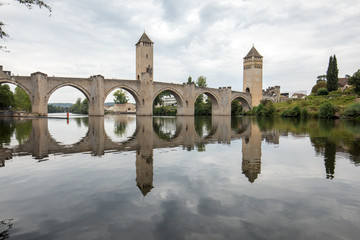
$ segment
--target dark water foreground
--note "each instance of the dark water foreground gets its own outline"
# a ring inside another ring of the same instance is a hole
[[[206,239],[358,239],[360,232],[360,122],[342,121],[302,121],[220,117],[206,118],[181,117],[175,118],[161,118],[126,116],[111,116],[100,118],[50,119],[20,120],[0,119],[0,239]]]

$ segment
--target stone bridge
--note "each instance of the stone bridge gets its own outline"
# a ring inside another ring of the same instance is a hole
[[[14,84],[24,89],[31,99],[32,107],[32,114],[46,116],[48,101],[51,95],[58,89],[67,86],[74,87],[83,93],[89,102],[89,115],[94,116],[104,116],[104,103],[107,96],[114,90],[120,88],[126,90],[132,95],[136,102],[136,114],[140,116],[151,116],[153,113],[153,102],[157,95],[164,91],[170,92],[177,99],[177,115],[182,116],[190,116],[194,115],[194,105],[198,96],[205,93],[212,101],[212,115],[228,116],[231,115],[231,102],[238,98],[242,104],[244,109],[247,110],[251,108],[251,93],[232,91],[230,87],[221,87],[217,89],[213,88],[197,87],[194,83],[188,84],[177,84],[161,82],[154,82],[146,79],[146,75],[140,80],[105,79],[102,75],[92,76],[88,78],[50,77],[43,73],[39,72],[34,73],[29,76],[11,76],[10,71],[4,71],[0,65],[0,84],[5,83],[9,83]]]
[[[133,135],[124,142],[115,142],[110,139],[106,133],[104,126],[104,117],[95,117],[89,118],[88,127],[88,131],[85,137],[75,144],[67,145],[60,143],[53,138],[49,132],[48,127],[48,119],[44,118],[36,119],[32,119],[32,130],[29,139],[21,145],[13,149],[15,154],[26,155],[31,154],[34,158],[39,159],[45,158],[50,154],[68,154],[88,152],[99,157],[107,152],[122,151],[135,151],[139,150],[152,152],[153,149],[160,148],[164,148],[181,146],[185,148],[193,149],[195,145],[203,145],[218,142],[230,144],[231,140],[244,138],[250,136],[249,119],[242,119],[239,122],[231,123],[231,117],[212,116],[211,128],[206,136],[199,136],[196,131],[193,117],[177,117],[175,133],[171,137],[165,138],[161,136],[161,133],[155,131],[153,126],[161,124],[151,117],[136,117],[136,129]]]

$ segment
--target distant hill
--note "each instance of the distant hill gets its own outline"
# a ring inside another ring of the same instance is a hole
[[[52,105],[58,107],[68,108],[72,106],[74,104],[70,103],[50,103],[47,105]]]
[[[104,105],[109,106],[113,106],[114,104],[114,102],[105,102]]]

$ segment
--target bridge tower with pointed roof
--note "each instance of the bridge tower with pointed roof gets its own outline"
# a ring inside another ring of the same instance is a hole
[[[153,44],[154,44],[145,32],[144,32],[136,44],[136,79],[139,81],[146,81],[144,80],[151,82],[153,81]]]
[[[244,69],[243,76],[243,91],[251,93],[252,99],[252,107],[253,107],[258,105],[262,99],[262,92],[263,70],[263,58],[255,48],[254,45],[245,57],[244,56],[244,61],[243,65]]]

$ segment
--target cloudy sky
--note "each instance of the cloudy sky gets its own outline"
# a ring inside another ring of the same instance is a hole
[[[65,0],[45,0],[52,8],[51,17],[47,10],[34,7],[31,11],[13,0],[1,0],[5,5],[0,6],[0,20],[6,24],[4,30],[11,36],[0,43],[11,52],[0,52],[0,65],[16,75],[29,75],[38,70],[52,76],[88,77],[99,73],[106,78],[135,79],[135,44],[144,30],[154,42],[154,73],[155,81],[182,83],[191,75],[194,79],[201,75],[206,76],[209,87],[232,86],[233,90],[242,91],[243,58],[254,44],[259,53],[264,56],[263,79],[263,88],[280,84],[282,93],[305,90],[309,93],[318,75],[325,74],[330,55],[336,54],[338,62],[339,76],[351,75],[360,68],[360,16],[358,12],[360,1],[356,0],[295,0],[268,1],[264,0],[224,0],[220,1],[212,0],[146,0],[138,1],[110,0],[106,1],[94,0],[81,1]],[[57,90],[49,102],[65,101],[70,102],[83,95],[76,90],[69,88],[65,91]]]

